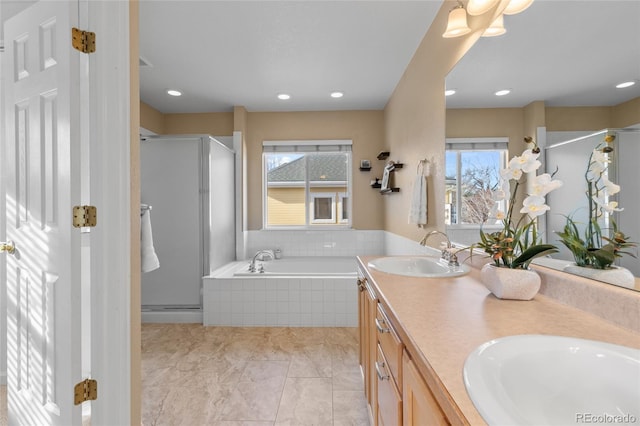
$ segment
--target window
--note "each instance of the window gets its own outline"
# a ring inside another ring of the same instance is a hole
[[[342,227],[350,226],[349,196],[351,189],[351,141],[321,141],[271,142],[266,140],[263,144],[264,196],[263,220],[265,228],[275,228],[280,227],[313,228],[333,226]]]
[[[489,225],[498,224],[498,221],[490,219],[489,214],[495,203],[492,197],[492,192],[498,187],[500,178],[499,170],[506,167],[507,157],[507,140],[503,138],[481,138],[479,139],[447,139],[445,158],[446,169],[445,214],[445,221],[447,226],[470,227],[477,228],[482,224]],[[506,210],[504,204],[500,210]]]
[[[312,214],[311,223],[327,223],[336,224],[336,209],[335,194],[329,193],[311,193],[312,205],[310,209]]]

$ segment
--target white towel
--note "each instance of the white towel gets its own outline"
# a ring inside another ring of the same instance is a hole
[[[149,272],[159,268],[160,264],[154,248],[150,216],[150,210],[143,210],[141,217],[141,269],[143,273]]]
[[[413,186],[413,190],[408,219],[408,224],[415,224],[421,228],[426,227],[427,223],[427,178],[420,172],[416,177]]]

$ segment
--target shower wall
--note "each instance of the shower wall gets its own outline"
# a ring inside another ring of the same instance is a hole
[[[164,309],[201,309],[201,277],[209,273],[210,268],[235,260],[234,217],[234,155],[231,150],[210,136],[197,135],[177,136],[150,136],[141,142],[141,203],[152,206],[150,213],[154,245],[160,264],[159,269],[142,274],[142,300],[143,310]]]
[[[547,202],[551,209],[546,218],[547,230],[547,241],[558,246],[560,253],[553,256],[560,259],[573,260],[571,253],[559,242],[559,237],[554,233],[562,230],[566,221],[565,215],[570,215],[579,225],[588,222],[588,211],[586,193],[585,172],[591,153],[596,146],[602,142],[607,130],[599,132],[548,132],[547,137],[547,148],[545,152],[546,170],[550,173],[558,169],[557,178],[563,181],[563,186],[547,195]],[[621,192],[614,196],[624,210],[616,213],[614,217],[619,227],[633,241],[637,241],[640,234],[640,224],[637,218],[640,211],[640,182],[637,162],[640,157],[640,129],[629,128],[608,131],[616,135],[612,162],[609,168],[609,178],[621,186]],[[640,276],[640,260],[629,256],[624,256],[615,263],[628,269],[636,276]],[[603,223],[604,228],[609,225]]]

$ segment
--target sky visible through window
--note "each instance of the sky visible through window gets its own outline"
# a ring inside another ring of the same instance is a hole
[[[477,168],[495,167],[498,177],[501,166],[500,153],[499,151],[462,151],[463,153],[461,160],[461,173],[464,174],[466,170]],[[456,179],[456,169],[457,165],[456,160],[456,151],[446,151],[446,169],[445,173],[447,178]]]

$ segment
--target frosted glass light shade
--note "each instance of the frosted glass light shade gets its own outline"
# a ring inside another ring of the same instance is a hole
[[[511,0],[506,8],[503,13],[507,15],[511,15],[519,13],[526,9],[532,4],[534,0]]]
[[[504,26],[504,20],[503,15],[500,15],[483,33],[481,36],[484,37],[489,37],[498,36],[507,32]]]
[[[471,31],[467,24],[467,19],[466,12],[464,8],[460,6],[455,8],[451,10],[449,14],[447,27],[445,32],[441,35],[445,38],[449,38],[458,37],[467,34]]]
[[[470,0],[467,4],[467,13],[474,16],[482,14],[486,12],[494,6],[500,1],[498,0]]]

